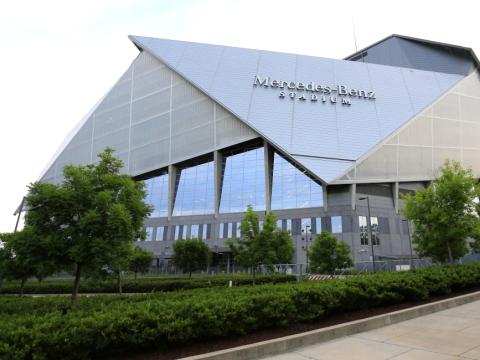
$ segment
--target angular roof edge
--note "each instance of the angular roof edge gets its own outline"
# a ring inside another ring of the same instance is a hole
[[[262,138],[274,147],[291,161],[308,171],[311,176],[319,181],[324,185],[328,184],[327,180],[319,176],[313,169],[309,168],[304,164],[298,161],[297,157],[293,156],[286,150],[272,140],[262,132],[257,129],[250,123],[246,121],[240,116],[230,109],[230,108],[214,97],[204,88],[193,81],[187,76],[174,67],[172,64],[158,56],[158,54],[142,44],[139,43],[135,35],[129,35],[128,37],[137,48],[141,51],[146,50],[153,56],[162,62],[173,71],[184,78],[186,81],[206,95],[228,111],[258,134]]]
[[[404,35],[396,34],[392,34],[374,43],[367,46],[344,58],[344,60],[348,60],[385,41],[391,38],[395,37],[407,40],[438,46],[445,46],[450,47],[455,49],[464,50],[468,52],[471,56],[474,61],[476,68],[479,69],[480,67],[480,61],[471,47],[467,47],[458,45],[441,42],[419,38]]]

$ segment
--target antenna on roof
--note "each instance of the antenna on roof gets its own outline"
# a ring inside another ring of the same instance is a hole
[[[352,26],[354,39],[355,49],[355,53],[359,52],[358,51],[356,37],[355,25],[354,20],[354,16],[352,16]],[[362,61],[363,62],[364,62],[364,58],[365,52],[363,52],[360,54]],[[358,59],[358,55],[354,57]]]

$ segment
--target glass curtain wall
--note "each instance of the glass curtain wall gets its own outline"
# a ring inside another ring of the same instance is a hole
[[[244,212],[249,204],[255,210],[266,210],[265,191],[264,152],[263,147],[255,149],[249,150],[239,153],[229,155],[225,154],[225,159],[224,163],[222,191],[220,205],[220,212],[224,213],[239,212]]]
[[[323,206],[323,197],[322,186],[318,184],[282,157],[276,153],[274,154],[273,173],[272,198],[272,210],[317,207]]]
[[[199,215],[210,214],[214,212],[214,162],[208,162],[202,164],[182,169],[177,173],[177,184],[178,184],[173,212],[173,216],[192,215]]]
[[[153,210],[150,217],[164,217],[168,216],[168,174],[164,174],[156,177],[145,180],[147,196],[146,197],[146,203],[153,206]]]

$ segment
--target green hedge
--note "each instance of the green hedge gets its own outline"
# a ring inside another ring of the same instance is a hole
[[[158,291],[173,291],[183,289],[190,289],[212,287],[226,287],[231,279],[234,286],[243,285],[247,285],[252,283],[252,277],[247,275],[232,275],[230,276],[218,275],[216,276],[206,276],[189,278],[147,277],[136,280],[130,279],[125,279],[123,286],[123,293],[146,293]],[[71,293],[73,285],[73,279],[71,280],[49,280],[41,282],[33,280],[28,281],[25,285],[24,294],[66,294]],[[94,280],[89,279],[80,281],[80,293],[118,293],[117,283],[115,279],[103,280]],[[291,275],[267,275],[263,276],[256,276],[255,283],[260,284],[290,282],[296,281],[296,277]],[[0,293],[7,294],[18,294],[20,291],[20,282],[17,281],[13,282],[5,282],[1,288]]]
[[[297,322],[315,321],[331,314],[404,302],[424,300],[431,297],[480,287],[480,264],[469,264],[451,267],[442,267],[395,273],[383,273],[322,282],[310,282],[228,288],[209,288],[131,296],[102,296],[79,299],[77,305],[70,310],[67,299],[62,297],[24,298],[7,295],[0,298],[0,358],[17,359],[85,359],[121,353],[163,349],[203,340],[246,334],[259,329],[282,326]]]

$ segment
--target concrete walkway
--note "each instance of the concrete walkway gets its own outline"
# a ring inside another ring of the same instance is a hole
[[[431,360],[480,359],[480,300],[471,303],[381,328],[371,331],[365,332],[316,345],[300,348],[290,352],[265,358],[269,360],[304,360],[308,359],[327,360],[381,360],[385,359],[406,360]]]

